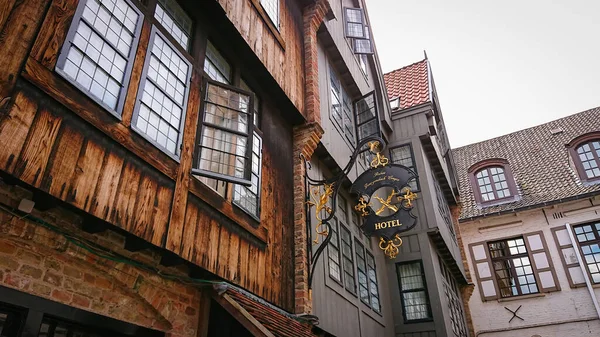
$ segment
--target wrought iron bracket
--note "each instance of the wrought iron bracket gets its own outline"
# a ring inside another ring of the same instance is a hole
[[[385,149],[385,143],[382,137],[376,136],[371,136],[364,139],[358,143],[345,167],[339,173],[332,177],[327,179],[316,179],[310,176],[309,172],[312,168],[310,163],[301,153],[300,156],[305,166],[305,174],[304,179],[306,195],[305,196],[305,212],[309,216],[312,204],[317,207],[314,211],[328,214],[321,218],[317,212],[318,225],[321,229],[318,233],[324,237],[317,249],[313,253],[313,242],[311,232],[311,216],[306,217],[307,245],[307,260],[309,261],[308,282],[308,288],[312,290],[312,281],[317,262],[331,239],[331,228],[330,221],[334,218],[337,207],[337,198],[341,185],[355,164],[361,152],[369,150],[364,147],[370,143],[379,142],[379,153]],[[315,188],[320,189],[321,185],[324,189],[330,189],[326,198],[321,199],[314,196],[315,200],[311,202],[311,192]],[[331,200],[331,207],[322,204],[329,199]],[[316,239],[318,244],[318,236]]]

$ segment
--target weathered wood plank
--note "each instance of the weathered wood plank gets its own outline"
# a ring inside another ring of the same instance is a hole
[[[34,120],[14,170],[14,175],[18,177],[23,181],[33,186],[38,187],[44,174],[52,148],[57,136],[62,120],[45,109],[41,109]]]
[[[0,32],[4,30],[4,25],[6,22],[16,2],[16,0],[2,0],[4,1],[0,1]]]
[[[249,279],[248,278],[248,266],[249,248],[249,244],[245,239],[240,238],[239,251],[239,255],[238,270],[237,272],[239,276],[239,283],[243,288],[248,288]]]
[[[104,148],[92,140],[88,139],[82,150],[78,160],[69,190],[67,201],[81,209],[87,211],[91,208],[92,201],[102,166],[105,153]]]
[[[152,217],[154,213],[154,205],[157,189],[157,184],[154,179],[147,175],[142,175],[137,195],[135,199],[136,204],[129,223],[128,221],[128,230],[132,233],[149,241],[152,236],[153,221]]]
[[[218,252],[217,256],[218,264],[218,272],[217,274],[223,277],[227,277],[228,266],[229,262],[229,254],[231,234],[229,230],[222,225],[219,238]]]
[[[69,188],[72,182],[71,179],[75,170],[77,161],[83,144],[84,138],[81,132],[68,125],[64,125],[56,142],[55,148],[49,162],[46,174],[40,187],[50,194],[64,201],[67,199]]]
[[[209,264],[207,265],[207,269],[216,274],[218,263],[219,263],[218,258],[218,253],[219,237],[222,226],[215,220],[210,220],[210,229],[209,240],[206,242],[208,246],[208,256]]]
[[[24,77],[29,80],[86,121],[91,124],[130,151],[144,160],[171,179],[175,178],[178,165],[174,160],[152,145],[116,119],[78,90],[61,78],[50,71],[33,58],[29,58],[25,66]]]
[[[122,113],[122,123],[129,128],[130,125],[137,97],[138,90],[141,79],[144,64],[148,48],[148,45],[152,26],[149,20],[144,20],[141,31],[135,58],[132,68],[131,76]]]
[[[36,114],[38,107],[37,102],[29,98],[21,90],[16,96],[12,107],[6,116],[0,115],[0,140],[2,140],[2,146],[0,146],[0,167],[5,171],[9,173],[13,173],[16,163]]]
[[[93,199],[90,213],[104,220],[108,220],[112,210],[114,209],[114,201],[116,197],[117,189],[124,161],[123,157],[113,152],[108,152],[105,157]]]
[[[177,247],[180,252],[181,256],[189,261],[193,261],[193,259],[196,253],[196,244],[198,244],[196,237],[198,228],[199,230],[198,221],[198,209],[193,205],[189,203],[185,216],[185,234],[183,236],[181,244]]]
[[[257,277],[258,273],[257,274],[258,268],[258,260],[259,248],[254,245],[249,245],[248,266],[247,272],[248,276],[248,289],[256,294],[257,290],[257,285],[259,281]]]
[[[0,60],[0,99],[10,96],[24,62],[26,59],[47,7],[49,0],[24,0],[16,2],[13,6],[0,33],[0,49],[2,53]]]
[[[66,36],[76,10],[77,6],[79,0],[54,0],[51,4],[38,35],[32,48],[31,56],[49,69],[54,69],[57,62],[61,47],[64,43]]]
[[[230,238],[229,247],[228,270],[226,276],[229,279],[239,284],[239,276],[240,276],[238,267],[239,257],[239,252],[240,238],[236,233],[231,233]]]
[[[169,223],[169,230],[167,240],[166,248],[174,252],[182,241],[182,236],[184,225],[184,217],[188,204],[188,195],[190,179],[190,175],[195,144],[196,128],[200,106],[200,83],[201,75],[194,71],[192,78],[183,133],[181,157],[177,173]]]
[[[124,165],[117,190],[117,197],[114,202],[113,207],[113,211],[110,219],[112,223],[124,229],[131,228],[130,224],[133,218],[137,194],[142,176],[140,170],[137,165],[130,161],[124,163]]]
[[[167,185],[159,181],[159,183],[156,194],[153,217],[153,222],[149,223],[152,228],[153,226],[153,234],[151,237],[151,242],[156,245],[161,247],[165,247],[169,223],[169,216],[171,212],[171,205],[173,201],[173,188],[172,184]]]

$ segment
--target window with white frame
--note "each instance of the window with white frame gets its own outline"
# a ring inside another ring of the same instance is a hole
[[[144,70],[145,77],[141,80],[138,97],[142,97],[137,102],[132,121],[133,128],[164,151],[178,158],[180,153],[180,145],[190,81],[191,65],[157,30],[153,29],[149,47],[150,52],[146,59]]]
[[[56,70],[60,74],[113,114],[120,116],[124,101],[124,97],[128,86],[131,69],[142,24],[142,13],[127,0],[81,0],[77,14],[74,18],[58,60]]]
[[[276,28],[279,29],[279,1],[281,0],[260,0],[261,5]]]

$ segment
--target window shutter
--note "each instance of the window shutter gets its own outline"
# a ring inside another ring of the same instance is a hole
[[[207,79],[205,79],[202,121],[197,145],[195,151],[195,159],[192,173],[198,175],[214,178],[247,186],[251,186],[251,167],[253,124],[252,112],[253,104],[253,94],[235,87]]]
[[[364,139],[370,136],[376,135],[381,137],[381,133],[377,104],[374,90],[354,102],[354,109],[356,128],[356,132],[357,142],[359,143]]]
[[[474,269],[476,273],[478,285],[481,297],[483,301],[493,300],[498,298],[497,285],[492,273],[493,273],[493,268],[486,241],[469,245]]]
[[[537,275],[539,288],[541,292],[546,292],[559,291],[560,287],[547,247],[542,231],[531,233],[524,235],[525,243],[532,261],[533,272]]]
[[[567,229],[562,226],[561,227],[553,228],[552,231],[555,242],[560,252],[560,256],[562,264],[568,279],[569,283],[572,288],[585,286],[585,278],[581,268],[578,262],[575,250],[576,249],[570,239]]]

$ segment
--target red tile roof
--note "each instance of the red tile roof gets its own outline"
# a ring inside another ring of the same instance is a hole
[[[423,60],[401,68],[388,73],[384,74],[384,79],[388,94],[388,98],[391,100],[400,96],[400,109],[405,109],[422,104],[426,102],[430,101],[429,92],[428,67],[427,59]]]
[[[232,287],[228,287],[227,294],[236,301],[251,315],[274,335],[277,337],[316,337],[317,335],[312,332],[312,325],[307,323],[303,323],[295,319],[292,314],[286,313],[282,309],[277,310],[274,306],[269,304],[250,294],[245,294]]]

